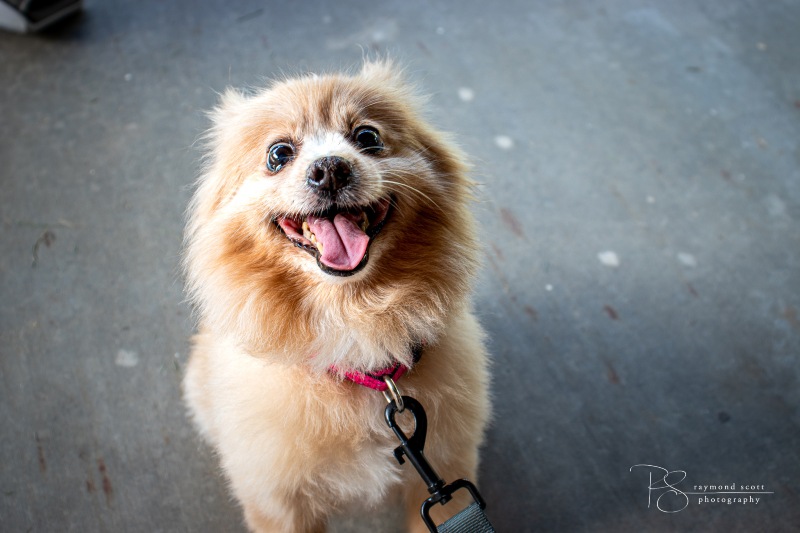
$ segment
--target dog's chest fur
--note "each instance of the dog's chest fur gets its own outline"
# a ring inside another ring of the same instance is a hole
[[[348,502],[375,503],[382,500],[401,479],[422,486],[410,467],[401,468],[391,455],[398,442],[384,421],[385,400],[382,393],[340,380],[329,374],[317,374],[303,366],[269,363],[245,354],[232,343],[202,332],[194,338],[194,349],[183,385],[187,402],[198,426],[219,452],[223,467],[238,498],[244,501],[270,502],[277,496],[305,499],[321,506],[339,508]],[[466,312],[455,317],[447,334],[434,346],[427,348],[420,364],[399,382],[401,390],[421,401],[428,412],[428,438],[425,452],[432,464],[444,466],[453,464],[454,458],[472,457],[488,415],[486,361],[477,341],[480,331],[472,315]]]
[[[245,491],[269,497],[273,493],[314,490],[314,497],[339,502],[348,500],[379,501],[399,479],[399,465],[390,458],[396,444],[381,415],[386,401],[380,393],[341,381],[329,375],[319,375],[301,367],[267,363],[243,353],[230,344],[202,334],[195,338],[195,353],[185,381],[186,394],[192,413],[203,432],[219,449],[224,468],[234,478],[247,478]]]

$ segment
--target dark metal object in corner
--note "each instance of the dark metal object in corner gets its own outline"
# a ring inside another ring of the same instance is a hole
[[[0,28],[21,33],[37,32],[71,15],[81,11],[83,4],[82,0],[0,0]]]

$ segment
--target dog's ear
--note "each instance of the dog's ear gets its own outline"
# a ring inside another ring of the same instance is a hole
[[[423,112],[428,99],[406,75],[405,70],[389,58],[385,58],[377,60],[366,60],[358,76],[368,84],[394,95],[398,101],[402,101],[408,104],[418,112]]]
[[[225,107],[232,107],[245,102],[247,98],[240,92],[236,88],[228,87],[225,91],[220,98],[220,106]]]
[[[224,121],[230,120],[230,118],[238,114],[239,110],[247,100],[246,96],[237,90],[229,87],[219,97],[219,102],[208,114],[214,124],[218,126]]]
[[[361,71],[360,76],[368,80],[377,82],[382,85],[388,85],[394,87],[401,87],[407,84],[403,70],[399,67],[390,59],[386,58],[378,60],[366,60]]]

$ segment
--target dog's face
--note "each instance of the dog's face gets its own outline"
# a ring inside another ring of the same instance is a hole
[[[468,211],[469,188],[461,156],[418,117],[413,94],[387,63],[370,63],[357,75],[310,76],[284,81],[249,98],[229,91],[213,114],[208,169],[202,178],[190,210],[186,261],[190,290],[198,304],[204,327],[219,328],[254,353],[294,354],[307,359],[311,350],[317,363],[369,367],[394,359],[408,362],[410,343],[434,340],[451,305],[462,300],[475,269],[475,246],[471,217]]]
[[[322,88],[326,94],[306,107],[297,104],[284,107],[283,114],[271,117],[274,121],[270,126],[262,180],[267,188],[271,219],[291,243],[313,256],[319,269],[325,274],[348,277],[360,271],[368,264],[370,247],[388,220],[397,200],[391,189],[400,182],[393,179],[409,172],[408,146],[402,138],[403,132],[394,131],[389,125],[399,123],[397,110],[392,117],[391,109],[373,110],[354,104],[369,96],[352,86],[347,94],[337,93],[340,89]],[[297,102],[299,94],[282,95],[280,89],[275,96],[279,100]],[[426,163],[417,157],[416,163],[424,168]],[[301,92],[308,93],[309,87],[302,87]]]

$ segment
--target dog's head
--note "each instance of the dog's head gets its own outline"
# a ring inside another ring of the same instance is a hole
[[[198,305],[203,325],[230,335],[254,353],[296,354],[307,359],[309,350],[325,351],[331,356],[314,358],[321,364],[335,362],[364,367],[374,366],[375,358],[408,361],[410,343],[434,339],[452,306],[462,305],[475,270],[476,256],[472,219],[467,207],[470,186],[461,154],[419,117],[416,96],[389,62],[367,63],[358,75],[313,75],[282,81],[250,97],[229,90],[212,114],[214,124],[209,134],[209,158],[190,209],[186,261],[190,291]]]

